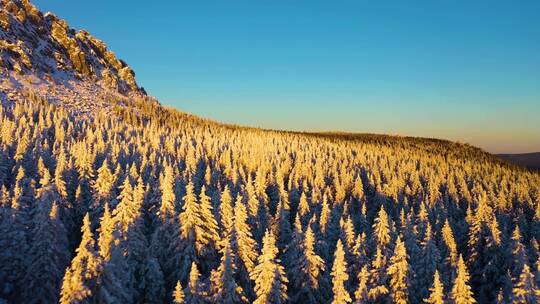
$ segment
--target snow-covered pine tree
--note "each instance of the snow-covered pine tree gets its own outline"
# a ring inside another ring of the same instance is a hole
[[[469,252],[467,263],[470,270],[471,282],[471,286],[477,298],[481,302],[493,302],[496,297],[496,293],[501,286],[501,279],[504,273],[500,271],[504,266],[501,258],[500,249],[501,242],[500,233],[498,226],[497,219],[494,215],[493,209],[488,202],[487,195],[484,190],[477,190],[477,195],[478,205],[471,220],[467,247]]]
[[[375,220],[373,226],[373,234],[375,243],[381,250],[386,251],[386,249],[391,240],[389,221],[388,215],[382,205]]]
[[[32,231],[29,252],[29,262],[25,280],[26,284],[26,290],[23,298],[25,303],[42,303],[50,301],[58,302],[60,288],[64,272],[70,261],[69,252],[69,245],[66,231],[60,218],[60,212],[56,201],[54,198],[56,195],[52,193],[52,185],[48,183],[42,187],[38,193],[37,209],[34,218],[34,225]]]
[[[119,199],[120,201],[113,213],[113,221],[119,237],[119,247],[122,251],[127,263],[130,275],[134,280],[134,292],[142,285],[146,284],[145,279],[145,259],[147,258],[148,242],[145,232],[143,213],[143,209],[145,194],[145,188],[141,177],[138,177],[136,186],[134,188],[130,186],[129,178],[125,179]],[[139,299],[139,294],[135,293],[134,296]]]
[[[242,201],[242,197],[238,195],[236,202],[234,210],[234,228],[236,232],[237,237],[238,255],[248,273],[252,272],[258,255],[257,252],[257,244],[252,235],[248,222],[248,216],[246,207]]]
[[[204,293],[204,289],[200,277],[200,273],[197,266],[194,261],[191,266],[189,277],[188,286],[185,291],[185,304],[204,304],[205,302]]]
[[[220,199],[219,212],[220,225],[222,233],[221,234],[223,242],[225,242],[226,238],[230,232],[233,227],[234,223],[234,208],[233,204],[232,197],[229,187],[228,188],[227,184],[221,193]],[[224,245],[219,247],[226,247]]]
[[[513,277],[517,277],[521,275],[523,267],[528,264],[528,258],[527,253],[525,247],[522,242],[521,232],[517,224],[513,231],[510,244],[511,246],[512,259],[511,261],[510,270]]]
[[[440,279],[439,271],[435,271],[432,287],[429,289],[430,293],[430,294],[428,298],[424,299],[424,302],[430,304],[444,304],[445,302],[445,296],[444,287]]]
[[[98,229],[99,235],[98,242],[99,254],[103,260],[109,260],[111,257],[112,248],[118,245],[118,239],[115,224],[112,217],[108,203],[105,203],[104,210],[100,220],[100,225]]]
[[[392,302],[398,304],[404,304],[408,303],[409,293],[409,268],[408,257],[404,243],[398,235],[395,246],[394,253],[390,260],[390,264],[388,268],[388,273],[390,277],[390,281],[391,293]]]
[[[197,224],[199,232],[201,233],[197,233],[197,247],[201,251],[205,250],[204,255],[210,255],[216,251],[219,244],[220,238],[218,232],[218,227],[217,222],[213,214],[213,210],[210,198],[206,193],[206,187],[207,186],[203,185],[199,197],[199,209],[198,209],[200,220]]]
[[[314,249],[315,241],[315,236],[310,226],[308,226],[306,233],[302,233],[299,217],[297,216],[295,223],[295,229],[291,242],[288,247],[286,267],[289,281],[289,301],[292,303],[318,303],[322,301],[322,294],[319,286],[320,274],[325,270],[325,264],[323,259],[317,255]]]
[[[202,239],[202,232],[200,228],[202,221],[200,213],[200,208],[194,190],[194,186],[191,181],[186,187],[186,193],[183,198],[184,203],[182,207],[182,211],[179,216],[179,222],[181,242],[180,251],[176,253],[176,258],[180,259],[179,265],[175,271],[175,277],[179,278],[182,282],[186,281],[187,275],[192,267],[192,265],[198,261],[198,255],[203,248],[203,243],[199,241]]]
[[[178,271],[184,274],[188,273],[191,260],[188,266],[179,270],[181,257],[180,226],[178,221],[176,196],[174,191],[175,185],[175,178],[172,166],[166,165],[160,181],[161,203],[154,222],[155,229],[151,241],[152,252],[155,253],[164,277],[165,283],[165,290],[170,295],[178,279]],[[187,274],[182,277],[187,279]]]
[[[298,207],[298,214],[303,224],[306,224],[307,215],[309,215],[310,211],[310,206],[305,193],[303,191],[302,194],[300,196]]]
[[[61,290],[60,299],[60,304],[69,304],[82,303],[94,301],[99,285],[98,278],[102,270],[102,261],[95,247],[95,242],[93,234],[91,230],[89,216],[88,214],[83,218],[82,233],[82,239],[78,248],[75,256],[71,262],[71,266],[67,269],[63,279]]]
[[[137,287],[139,291],[139,297],[142,298],[142,302],[146,304],[159,304],[164,302],[165,298],[164,278],[158,262],[156,258],[149,253],[147,253],[142,270],[141,277]]]
[[[323,199],[321,204],[321,208],[320,215],[318,223],[320,228],[321,233],[325,236],[327,231],[327,228],[331,212],[330,211],[328,200],[326,193],[323,195]]]
[[[318,292],[324,294],[326,293],[324,289],[326,284],[322,284],[324,279],[320,277],[324,272],[326,268],[324,260],[315,252],[316,236],[309,225],[304,235],[304,250],[306,258],[307,264],[307,269],[309,273],[309,279],[313,289],[316,294]],[[322,295],[319,296],[322,297]]]
[[[184,203],[182,207],[182,211],[179,217],[180,223],[180,227],[181,235],[184,240],[189,240],[193,242],[196,242],[203,237],[196,235],[201,234],[199,227],[202,223],[200,208],[199,204],[198,204],[194,189],[194,185],[190,182],[186,187],[186,193],[183,199]],[[197,248],[198,250],[201,249],[204,244],[201,243]]]
[[[373,256],[370,271],[370,279],[368,291],[369,298],[371,301],[380,302],[388,300],[388,295],[390,291],[388,287],[387,261],[387,257],[383,253],[380,247],[377,247],[374,257]]]
[[[335,253],[335,256],[332,269],[332,281],[333,285],[332,289],[333,297],[332,304],[341,304],[350,303],[352,300],[345,286],[346,282],[349,278],[347,271],[347,263],[345,260],[345,254],[341,240],[338,240]]]
[[[115,202],[111,202],[111,200],[115,199],[113,191],[116,181],[116,177],[112,171],[111,173],[107,159],[105,159],[101,167],[97,171],[97,178],[92,186],[93,192],[93,198],[92,202],[89,207],[92,218],[98,219],[103,211],[102,209],[106,201],[109,205],[115,206],[117,204]]]
[[[457,245],[455,240],[453,230],[447,217],[441,230],[442,238],[444,246],[443,247],[441,257],[443,260],[445,266],[444,269],[441,269],[441,275],[446,282],[452,282],[455,278],[455,269],[457,269],[458,253]]]
[[[464,262],[462,256],[460,256],[458,262],[457,275],[453,285],[451,293],[450,298],[452,304],[472,304],[477,302],[473,297],[473,293],[471,288],[469,284],[469,274]]]
[[[176,304],[184,304],[185,302],[185,297],[183,289],[181,284],[178,280],[173,293],[173,303]]]
[[[26,271],[28,256],[27,258],[28,246],[28,227],[31,227],[31,221],[30,204],[33,202],[34,198],[32,181],[27,177],[22,167],[18,167],[14,184],[12,189],[11,202],[6,204],[8,208],[3,211],[3,217],[0,223],[0,257],[0,285],[2,294],[11,299],[17,301],[23,290],[18,287],[23,287],[24,277]]]
[[[429,295],[429,287],[432,283],[432,279],[436,270],[437,266],[440,262],[440,253],[435,241],[432,230],[431,224],[428,222],[426,226],[424,238],[422,240],[420,244],[420,253],[415,265],[415,273],[416,277],[415,280],[417,301],[420,301]]]
[[[121,243],[121,238],[120,228],[116,223],[109,210],[108,204],[106,204],[100,221],[99,234],[99,240],[98,240],[100,259],[102,263],[99,275],[97,279],[100,283],[96,292],[96,299],[101,303],[110,303],[132,301],[135,295],[133,274],[127,262],[123,255],[123,249],[120,247]]]
[[[257,265],[255,266],[250,274],[251,279],[255,282],[255,288],[256,298],[253,304],[259,304],[276,303],[274,304],[285,303],[287,300],[287,285],[288,281],[285,275],[284,269],[277,257],[278,251],[275,237],[271,231],[267,230],[263,239],[263,246],[262,251],[257,260]]]
[[[512,290],[512,295],[511,300],[513,304],[525,304],[540,303],[540,291],[536,285],[534,275],[530,270],[530,267],[526,264],[525,264],[519,277],[516,281]]]
[[[369,275],[368,266],[364,265],[360,271],[357,276],[358,284],[357,288],[354,294],[354,299],[355,297],[354,303],[357,304],[362,304],[369,303],[369,296],[368,289],[369,279]]]
[[[238,285],[236,281],[236,258],[231,248],[231,242],[235,242],[232,238],[236,235],[229,234],[223,250],[223,255],[221,259],[221,262],[217,270],[213,270],[211,275],[212,287],[212,300],[218,303],[228,304],[239,303],[247,303],[247,299],[241,286]]]

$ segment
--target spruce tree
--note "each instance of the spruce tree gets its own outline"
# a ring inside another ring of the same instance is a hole
[[[358,286],[354,294],[355,299],[354,303],[357,304],[361,304],[368,303],[369,301],[368,285],[369,283],[369,273],[367,265],[364,265],[361,269],[357,276],[358,284]]]
[[[540,292],[537,287],[535,281],[534,274],[530,270],[529,265],[525,264],[519,277],[516,281],[512,290],[512,296],[511,301],[515,304],[525,304],[540,303]]]
[[[512,256],[511,269],[511,273],[515,278],[521,275],[523,267],[528,263],[528,258],[527,253],[525,247],[522,242],[521,233],[519,227],[517,224],[512,234],[511,241],[511,250]]]
[[[285,275],[284,269],[277,257],[278,251],[275,237],[268,229],[263,239],[263,246],[262,251],[257,260],[257,265],[255,266],[250,274],[251,279],[255,282],[255,288],[256,298],[253,304],[257,304],[276,303],[274,304],[285,303],[287,300],[287,285],[288,281]]]
[[[165,283],[165,288],[166,292],[171,292],[178,279],[177,271],[184,274],[188,273],[190,263],[179,271],[181,255],[180,228],[176,207],[176,196],[174,191],[175,181],[174,173],[172,167],[166,166],[163,175],[160,180],[160,203],[155,220],[155,230],[152,236],[151,243],[152,251],[155,253],[164,277]],[[187,277],[185,274],[183,278]]]
[[[148,253],[147,257],[144,259],[142,271],[140,281],[137,287],[142,295],[142,301],[146,304],[150,304],[154,303],[156,304],[163,303],[164,301],[165,290],[164,285],[164,277],[158,262],[156,258]]]
[[[370,279],[368,291],[369,299],[375,302],[382,302],[388,300],[388,295],[390,291],[388,287],[387,259],[383,252],[378,246],[375,253],[375,255],[372,260],[370,271]]]
[[[453,231],[448,220],[447,218],[442,229],[442,237],[448,253],[446,263],[449,265],[456,266],[458,258],[458,254],[456,242],[454,236]]]
[[[144,281],[144,265],[147,253],[148,241],[146,237],[145,232],[143,213],[143,209],[145,194],[145,190],[141,176],[140,176],[135,187],[131,187],[130,183],[127,177],[119,197],[120,201],[113,213],[113,218],[114,224],[117,229],[119,240],[119,246],[124,253],[127,262],[132,276],[137,280],[136,287]]]
[[[455,277],[455,269],[457,268],[458,254],[457,244],[454,235],[452,228],[450,225],[448,218],[447,218],[441,230],[444,245],[442,251],[441,258],[443,258],[444,266],[444,271],[441,269],[442,276],[446,282],[452,282]]]
[[[322,205],[319,220],[320,231],[321,231],[323,235],[326,235],[327,229],[328,224],[330,216],[330,209],[326,193],[323,196]]]
[[[246,208],[242,201],[242,197],[238,195],[236,202],[234,212],[235,213],[234,220],[234,228],[236,232],[237,237],[238,255],[248,273],[252,272],[258,255],[256,248],[257,244],[253,238],[250,228],[247,221],[248,220],[248,216]]]
[[[46,201],[50,199],[46,193],[51,190],[47,186],[40,189],[38,201],[38,209],[33,221],[35,222],[32,233],[31,245],[29,249],[29,265],[27,269],[25,281],[26,283],[26,291],[24,294],[24,303],[41,303],[50,301],[57,302],[64,272],[70,261],[69,252],[69,246],[66,232],[60,217],[58,205],[53,201]]]
[[[102,265],[100,257],[95,247],[95,243],[93,234],[91,230],[89,216],[88,214],[83,218],[82,235],[82,239],[78,248],[76,251],[76,255],[71,262],[71,266],[66,271],[63,280],[60,297],[60,303],[65,304],[82,303],[94,301],[97,289],[99,285],[97,279],[101,272]]]
[[[309,225],[304,236],[301,230],[301,225],[298,216],[297,217],[294,234],[291,243],[288,247],[286,268],[290,285],[289,284],[290,296],[289,301],[293,303],[318,303],[322,300],[319,285],[319,280],[322,280],[321,274],[325,268],[324,260],[314,251],[315,239],[315,235]]]
[[[437,270],[434,275],[433,283],[431,288],[429,289],[430,293],[429,297],[425,299],[424,300],[425,303],[434,304],[443,304],[445,303],[444,298],[445,293],[444,292],[444,287],[440,279],[439,273]]]
[[[199,197],[199,202],[200,222],[197,224],[201,233],[197,234],[198,238],[198,242],[197,246],[199,246],[206,249],[206,250],[215,251],[219,241],[218,228],[217,222],[213,214],[213,209],[211,204],[210,197],[206,193],[206,186],[203,185]]]
[[[115,225],[114,221],[112,219],[112,215],[110,211],[109,205],[106,203],[104,207],[104,211],[101,217],[100,222],[100,227],[98,228],[99,234],[98,243],[99,253],[102,259],[108,261],[111,257],[112,248],[118,245],[118,234]]]
[[[27,289],[23,296],[24,302],[33,303],[37,303],[50,300],[58,302],[58,292],[65,269],[68,265],[70,260],[69,253],[69,246],[67,238],[67,233],[61,220],[58,205],[61,199],[51,179],[50,173],[40,157],[39,165],[41,178],[40,181],[41,186],[38,190],[33,214],[31,230],[29,232],[30,245],[29,249],[25,281]],[[42,284],[45,280],[49,284]]]
[[[469,284],[469,274],[462,257],[460,255],[458,262],[457,275],[453,285],[450,298],[453,304],[471,304],[476,303],[475,299],[473,298],[473,294],[471,288]]]
[[[199,240],[203,240],[202,232],[199,228],[202,224],[201,214],[200,209],[194,190],[194,185],[190,182],[186,187],[186,193],[183,199],[184,203],[182,207],[182,211],[179,216],[180,224],[180,228],[182,239],[189,240],[197,243],[197,250],[198,248],[199,252],[205,244],[202,242],[198,243]]]
[[[99,234],[99,238],[98,242],[100,258],[102,262],[101,269],[98,279],[100,283],[97,292],[97,298],[100,303],[110,303],[132,301],[135,295],[133,274],[123,255],[124,250],[121,246],[121,235],[120,228],[116,223],[109,211],[107,203],[100,221]]]
[[[385,249],[389,243],[391,238],[390,231],[388,214],[386,212],[383,206],[381,206],[377,217],[374,222],[373,227],[373,233],[375,240],[376,245],[381,249]]]
[[[11,299],[16,301],[20,301],[19,297],[24,291],[18,287],[23,287],[24,277],[26,270],[28,258],[27,253],[29,249],[28,239],[29,229],[32,225],[30,209],[30,205],[34,198],[32,182],[27,178],[24,170],[19,166],[12,191],[10,206],[4,210],[2,220],[0,223],[0,245],[2,249],[0,252],[0,287],[2,287],[3,293]]]
[[[310,207],[306,196],[304,192],[301,193],[303,194],[301,194],[298,206],[298,214],[302,220],[304,219],[306,215],[310,212]]]
[[[97,219],[101,215],[103,206],[106,201],[111,205],[111,200],[114,199],[113,190],[115,185],[116,177],[111,171],[108,164],[108,160],[105,160],[102,165],[97,171],[97,177],[96,181],[92,184],[93,193],[93,197],[92,204],[89,206],[92,216]],[[115,205],[114,201],[112,205]]]
[[[345,254],[341,240],[338,241],[336,248],[334,261],[332,269],[332,278],[333,288],[332,286],[333,298],[332,303],[337,304],[350,303],[352,300],[346,288],[345,284],[349,277],[347,273],[347,263],[345,260]]]
[[[320,275],[324,272],[325,268],[325,263],[323,259],[315,252],[315,245],[316,241],[315,236],[310,226],[307,227],[304,238],[304,251],[306,258],[307,264],[307,268],[309,275],[309,281],[314,289],[318,289],[318,279]]]
[[[408,257],[404,243],[398,236],[396,243],[394,251],[394,255],[390,258],[390,264],[388,268],[388,273],[390,277],[391,297],[393,303],[402,304],[408,303],[409,279],[409,270]]]
[[[204,292],[202,284],[200,277],[200,273],[194,261],[191,266],[189,277],[188,285],[187,289],[185,293],[185,304],[203,304],[205,301],[204,296]]]
[[[234,224],[234,208],[231,193],[228,186],[226,186],[222,192],[220,197],[219,214],[220,222],[222,230],[222,241],[224,241],[232,229]],[[225,246],[220,246],[223,247]]]
[[[185,297],[183,289],[181,284],[178,280],[173,293],[173,303],[176,304],[184,304],[185,302]]]
[[[428,223],[426,226],[425,235],[420,245],[420,253],[415,265],[415,272],[416,278],[415,282],[418,300],[421,300],[427,297],[429,293],[429,287],[431,284],[436,269],[440,262],[440,253],[435,241],[432,231],[431,225]]]
[[[229,235],[225,244],[224,252],[218,269],[212,272],[212,298],[214,302],[227,304],[228,303],[246,303],[247,299],[241,286],[238,285],[235,278],[237,269],[236,266],[236,258],[231,248],[231,244],[233,235]]]
[[[194,190],[194,186],[191,181],[186,187],[186,193],[183,199],[184,203],[182,207],[182,211],[179,216],[180,240],[180,251],[175,255],[180,261],[172,277],[180,278],[182,281],[186,281],[186,274],[189,273],[189,269],[198,261],[198,256],[203,249],[202,234],[200,227],[203,224],[200,215],[200,208]]]

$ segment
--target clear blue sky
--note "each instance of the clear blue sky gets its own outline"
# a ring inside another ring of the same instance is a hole
[[[33,2],[43,11],[52,11],[78,29],[85,29],[106,42],[112,50],[135,70],[139,84],[164,104],[219,121],[270,128],[319,131],[328,130],[383,133],[444,138],[471,143],[492,152],[540,152],[540,1],[259,1],[210,1],[40,0]]]

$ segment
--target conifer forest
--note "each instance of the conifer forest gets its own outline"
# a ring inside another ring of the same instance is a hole
[[[45,95],[29,86],[20,89],[15,97],[3,86],[5,97],[0,103],[0,303],[191,303],[336,303],[427,303],[438,304],[507,303],[540,303],[540,173],[506,163],[474,146],[435,139],[362,134],[306,133],[258,129],[218,123],[160,105],[136,86],[125,66],[114,60],[87,59],[101,54],[85,38],[67,31],[56,30],[81,58],[91,74],[103,68],[121,95],[104,93],[98,98],[109,106],[97,106],[77,113],[78,105],[60,100],[57,94]],[[21,29],[52,22],[26,1],[2,0],[2,16],[7,15],[8,26],[0,29],[5,41],[0,58],[4,75],[26,75],[41,66],[24,66],[13,41],[6,38]],[[103,73],[79,81],[103,77]],[[62,44],[49,40],[60,49]]]

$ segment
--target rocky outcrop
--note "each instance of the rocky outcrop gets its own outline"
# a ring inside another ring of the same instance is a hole
[[[66,21],[61,19],[50,13],[43,14],[27,0],[0,0],[0,66],[3,76],[14,72],[18,75],[34,75],[41,79],[63,82],[67,79],[75,79],[94,82],[105,88],[126,96],[130,94],[145,94],[143,90],[137,86],[134,72],[126,63],[118,59],[113,52],[109,50],[104,42],[97,39],[84,30],[77,31],[69,27]]]

